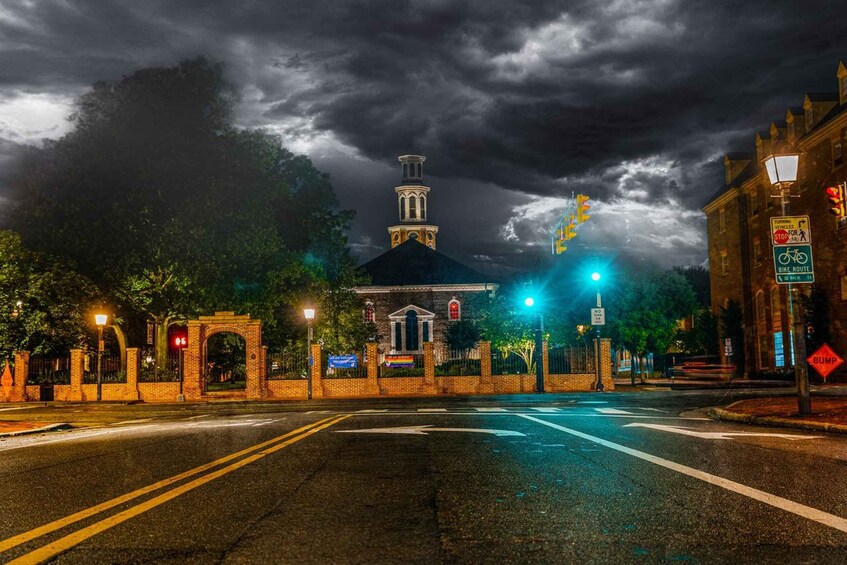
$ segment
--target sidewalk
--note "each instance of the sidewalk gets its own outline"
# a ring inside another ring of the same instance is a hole
[[[62,429],[70,427],[67,423],[62,423],[44,424],[43,422],[7,421],[0,421],[0,438],[5,437],[22,435]]]
[[[847,433],[847,396],[844,396],[844,386],[839,390],[820,387],[817,392],[811,399],[812,414],[803,416],[798,415],[798,403],[796,395],[742,400],[721,408],[717,407],[709,410],[709,415],[715,419],[745,423],[841,433]]]
[[[734,379],[730,381],[713,378],[700,379],[686,378],[651,378],[643,380],[636,379],[636,387],[654,387],[665,388],[673,390],[700,389],[776,388],[790,388],[795,386],[793,382],[773,380]],[[628,376],[624,378],[614,378],[615,386],[631,387],[631,380]]]

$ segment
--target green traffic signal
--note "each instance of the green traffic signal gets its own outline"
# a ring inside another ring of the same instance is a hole
[[[535,302],[534,298],[531,296],[529,296],[525,298],[524,302],[525,306],[530,307],[530,308],[534,306]]]
[[[601,278],[601,274],[598,272],[593,272],[591,275],[591,279],[596,282],[600,280]]]

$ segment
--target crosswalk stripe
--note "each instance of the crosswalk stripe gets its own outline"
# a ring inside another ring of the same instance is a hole
[[[356,412],[358,413],[381,413],[388,412],[388,409],[367,409],[365,410],[360,410]]]
[[[615,408],[595,408],[596,411],[605,414],[629,415],[633,413]]]
[[[476,408],[475,410],[479,412],[506,412],[507,410],[503,408],[496,407],[493,407],[489,408]]]
[[[547,413],[556,412],[560,411],[560,409],[559,408],[549,407],[532,407],[531,410]]]
[[[445,408],[421,408],[416,411],[420,412],[445,412],[448,410]]]

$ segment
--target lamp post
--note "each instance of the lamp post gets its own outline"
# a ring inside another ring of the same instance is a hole
[[[536,375],[536,393],[544,393],[543,360],[543,321],[540,309],[535,311],[535,326],[534,331],[535,351]],[[535,308],[535,299],[531,296],[527,296],[524,300],[525,306],[531,310]]]
[[[308,361],[307,370],[307,398],[311,400],[312,398],[312,369],[313,361],[311,349],[311,344],[313,337],[313,326],[312,324],[315,317],[315,308],[304,308],[304,316],[307,322],[307,357]]]
[[[104,351],[103,329],[107,321],[107,314],[95,314],[95,320],[98,330],[98,345],[97,368],[97,400],[98,402],[102,400],[102,358]]]
[[[597,365],[597,378],[596,391],[603,392],[604,388],[602,381],[602,348],[600,340],[601,334],[601,324],[596,324],[597,340],[597,357],[596,361]],[[599,282],[601,278],[601,274],[598,272],[594,272],[590,275],[592,280],[596,285],[596,308],[602,308],[602,302]]]
[[[789,282],[787,286],[790,323],[793,327],[792,336],[793,361],[798,394],[798,412],[802,415],[812,414],[807,367],[802,362],[806,358],[805,349],[805,329],[800,311],[795,314],[793,291],[793,285]],[[789,215],[790,187],[797,179],[799,160],[799,154],[779,154],[766,157],[764,163],[770,182],[779,192],[782,216]]]

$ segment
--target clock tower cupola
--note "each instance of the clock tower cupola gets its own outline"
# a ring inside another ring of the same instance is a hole
[[[429,195],[430,187],[423,185],[423,164],[427,157],[419,155],[403,155],[398,158],[402,166],[402,180],[400,185],[394,188],[398,199],[398,209],[399,223],[388,228],[392,249],[410,239],[414,239],[435,250],[438,227],[428,222]]]

